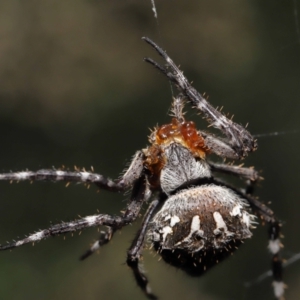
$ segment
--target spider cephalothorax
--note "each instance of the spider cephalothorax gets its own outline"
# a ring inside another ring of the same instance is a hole
[[[114,181],[107,179],[102,175],[78,170],[73,172],[61,170],[41,170],[34,172],[29,171],[0,174],[0,180],[43,180],[92,183],[103,189],[115,192],[131,189],[131,197],[124,212],[119,216],[100,214],[85,217],[75,221],[58,224],[32,234],[25,238],[0,247],[0,250],[10,249],[24,244],[41,240],[45,238],[94,226],[106,226],[107,230],[101,233],[100,237],[80,259],[84,259],[93,253],[101,246],[109,242],[115,232],[136,220],[140,213],[142,206],[151,200],[141,226],[127,253],[127,264],[133,271],[137,282],[147,297],[153,299],[157,297],[152,293],[140,262],[144,245],[147,240],[166,262],[185,271],[191,275],[198,276],[236,250],[244,240],[252,236],[251,230],[256,222],[254,214],[264,221],[270,223],[269,238],[269,248],[272,254],[273,284],[276,297],[281,298],[284,292],[284,285],[282,281],[282,263],[279,253],[281,245],[279,238],[280,224],[270,209],[251,196],[253,185],[261,178],[254,169],[231,165],[213,163],[207,159],[208,154],[213,153],[221,157],[237,160],[242,159],[257,148],[256,141],[244,127],[235,123],[209,104],[207,100],[191,86],[183,74],[164,51],[148,38],[142,38],[149,44],[163,57],[167,64],[165,68],[149,58],[144,59],[167,77],[181,93],[173,99],[172,110],[172,119],[170,123],[154,129],[149,138],[150,144],[147,148],[137,151],[129,167],[119,180]],[[202,112],[210,125],[222,131],[226,138],[222,139],[203,131],[197,130],[194,123],[185,119],[182,111],[185,102],[189,103],[196,109]],[[240,177],[247,182],[246,188],[241,190],[217,178],[218,172]]]
[[[149,140],[152,145],[143,151],[145,156],[145,166],[148,171],[148,176],[150,185],[153,190],[159,188],[164,192],[168,194],[174,191],[183,184],[200,177],[211,177],[209,166],[205,160],[205,155],[209,150],[205,143],[203,138],[197,131],[194,122],[179,121],[177,118],[173,118],[171,123],[162,126],[156,129],[151,135]],[[177,98],[175,101],[179,101]]]

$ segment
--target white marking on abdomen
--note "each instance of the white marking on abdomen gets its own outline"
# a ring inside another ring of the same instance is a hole
[[[234,217],[239,216],[241,216],[241,212],[242,206],[239,204],[238,204],[235,206],[234,207],[230,213],[230,215]]]
[[[187,236],[181,241],[176,244],[177,245],[179,245],[183,243],[184,242],[188,242],[194,233],[196,233],[200,236],[202,237],[204,235],[204,231],[200,229],[200,219],[199,215],[195,215],[192,220],[190,228],[190,232],[189,232],[188,236]]]
[[[180,218],[179,217],[175,215],[176,216],[172,216],[170,221],[170,225],[171,227],[175,226],[175,223],[176,225],[179,221],[180,223]]]
[[[216,223],[216,229],[213,231],[215,235],[218,235],[222,233],[223,231],[226,235],[227,236],[231,236],[235,233],[228,231],[227,226],[222,216],[219,212],[214,212],[213,215],[214,219]],[[221,230],[222,229],[224,230]]]
[[[170,226],[167,226],[163,227],[163,228],[160,233],[162,233],[163,241],[164,243],[165,241],[165,240],[168,234],[172,234],[173,232],[172,228]]]

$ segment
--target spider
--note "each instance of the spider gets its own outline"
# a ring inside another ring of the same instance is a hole
[[[235,251],[244,241],[252,236],[251,230],[255,227],[257,215],[263,222],[269,223],[269,249],[272,255],[273,285],[275,296],[279,299],[283,297],[285,285],[282,280],[282,261],[280,255],[280,223],[274,215],[273,211],[252,196],[254,185],[261,178],[255,169],[232,165],[213,163],[206,158],[210,154],[234,160],[244,159],[249,153],[257,149],[257,142],[245,128],[229,119],[209,103],[189,82],[165,51],[147,37],[141,38],[155,49],[165,61],[166,65],[162,66],[150,58],[143,59],[160,71],[180,91],[173,101],[171,111],[171,123],[154,128],[149,138],[150,146],[136,152],[129,167],[119,179],[114,181],[106,178],[102,175],[82,170],[71,171],[42,169],[35,172],[27,171],[0,174],[0,180],[18,181],[23,180],[35,180],[92,183],[103,189],[113,192],[132,191],[125,210],[118,216],[103,214],[87,216],[71,222],[64,222],[36,232],[22,239],[0,246],[0,250],[10,249],[50,237],[96,226],[105,226],[106,231],[102,231],[98,240],[81,257],[82,261],[111,240],[115,232],[135,221],[139,215],[143,205],[150,201],[142,223],[127,253],[127,265],[132,269],[136,282],[146,296],[151,299],[157,298],[150,288],[149,283],[141,264],[142,251],[146,242],[150,244],[166,263],[178,268],[193,276],[199,276]],[[184,103],[190,103],[193,108],[201,112],[210,125],[221,131],[226,137],[221,138],[201,130],[197,130],[194,122],[185,120],[183,111]],[[237,176],[245,180],[246,184],[245,189],[239,189],[217,178],[218,173]]]

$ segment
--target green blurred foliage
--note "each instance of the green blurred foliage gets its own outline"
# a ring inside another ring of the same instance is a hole
[[[299,233],[300,193],[298,189],[299,179],[299,133],[287,133],[300,128],[299,112],[300,104],[300,34],[297,35],[295,1],[248,1],[156,0],[158,21],[154,18],[150,1],[99,1],[67,0],[29,1],[1,0],[0,5],[0,172],[66,166],[72,169],[73,165],[89,168],[92,164],[97,172],[116,179],[135,151],[146,146],[149,128],[168,121],[168,111],[172,95],[169,82],[141,60],[145,56],[158,57],[140,38],[147,35],[164,47],[200,92],[208,92],[212,105],[224,107],[224,111],[235,115],[235,121],[248,125],[251,132],[261,134],[284,130],[284,135],[259,138],[259,149],[244,162],[247,166],[255,165],[265,178],[256,191],[260,199],[266,202],[272,201],[272,207],[283,222],[285,258],[300,250]],[[80,235],[61,237],[44,241],[33,247],[25,246],[10,252],[1,253],[0,283],[1,299],[141,299],[142,295],[135,283],[131,272],[125,265],[126,251],[141,220],[114,236],[112,243],[84,262],[78,262],[78,257],[98,235],[96,229],[87,230]],[[127,196],[115,195],[78,185],[71,185],[66,189],[63,184],[43,183],[13,183],[1,182],[0,237],[3,242],[61,221],[66,221],[96,212],[117,213],[124,208]],[[153,253],[145,251],[145,266],[154,291],[164,299],[272,299],[271,279],[247,289],[242,286],[244,282],[253,279],[269,268],[271,260],[266,248],[267,244],[266,226],[259,226],[254,235],[233,257],[212,270],[203,278],[191,278],[159,261]],[[287,299],[299,299],[299,262],[286,269]],[[206,126],[196,112],[190,111],[190,116],[200,121],[198,126]]]

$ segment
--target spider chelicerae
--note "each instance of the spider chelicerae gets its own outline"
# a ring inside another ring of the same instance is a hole
[[[253,169],[233,165],[213,163],[206,158],[211,152],[223,158],[241,160],[257,148],[256,140],[245,128],[229,119],[214,107],[198,92],[191,85],[183,74],[167,54],[161,48],[148,38],[144,37],[143,40],[153,47],[165,61],[166,67],[149,58],[144,59],[156,68],[175,85],[179,93],[173,100],[171,112],[172,118],[171,122],[154,129],[149,138],[150,146],[136,152],[129,167],[118,180],[113,181],[99,174],[82,170],[71,171],[42,169],[35,172],[27,171],[0,174],[0,180],[18,181],[23,180],[41,180],[92,183],[103,189],[113,192],[122,192],[131,189],[131,196],[123,213],[119,216],[100,214],[89,216],[70,222],[64,222],[34,233],[25,238],[0,246],[0,250],[10,249],[50,237],[96,226],[106,226],[106,231],[101,231],[101,236],[80,259],[85,259],[111,240],[115,232],[135,221],[140,213],[142,206],[150,202],[142,223],[127,253],[127,265],[132,269],[137,283],[147,297],[151,299],[156,299],[149,286],[148,280],[141,265],[142,250],[146,241],[161,255],[164,261],[194,276],[199,276],[235,251],[244,240],[252,236],[251,229],[255,228],[256,218],[253,213],[264,222],[269,223],[269,249],[272,255],[273,284],[275,296],[279,299],[284,295],[284,284],[282,280],[282,261],[280,257],[280,223],[276,218],[272,210],[251,196],[255,184],[260,178],[258,172]],[[221,139],[205,131],[197,130],[193,122],[185,120],[183,110],[185,102],[189,103],[197,110],[201,112],[210,125],[222,131],[225,137]],[[237,176],[245,180],[245,188],[239,189],[219,179],[216,175],[220,173]]]

